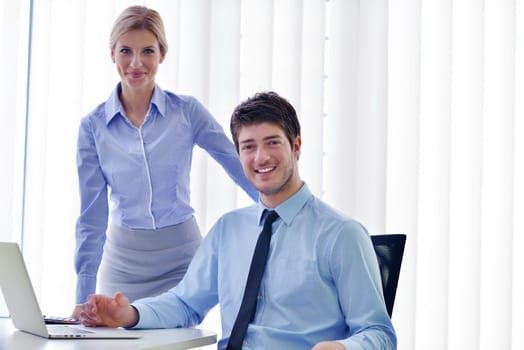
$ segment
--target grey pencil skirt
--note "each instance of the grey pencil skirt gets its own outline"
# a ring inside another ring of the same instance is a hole
[[[177,285],[184,275],[191,260],[202,240],[202,237],[195,219],[191,217],[186,222],[179,224],[155,230],[136,230],[119,227],[112,225],[108,232],[98,276],[98,292],[103,294],[112,295],[119,290],[132,301],[144,297],[158,295]]]

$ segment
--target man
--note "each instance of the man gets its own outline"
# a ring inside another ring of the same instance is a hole
[[[298,161],[301,149],[300,125],[295,111],[288,101],[273,92],[259,93],[239,105],[232,114],[231,131],[245,174],[259,192],[259,203],[249,207],[235,210],[221,217],[207,235],[191,263],[183,280],[178,286],[159,296],[138,300],[131,304],[120,292],[111,297],[98,295],[90,296],[81,313],[81,320],[86,327],[98,325],[149,328],[190,327],[200,323],[210,309],[219,302],[221,309],[223,339],[218,342],[218,349],[225,349],[228,342],[238,334],[235,322],[241,306],[251,261],[259,233],[268,209],[276,211],[278,217],[273,224],[269,255],[260,285],[256,295],[256,311],[240,340],[242,349],[312,349],[316,350],[339,349],[396,349],[396,335],[385,308],[377,260],[367,231],[361,224],[339,213],[315,197],[299,176]]]

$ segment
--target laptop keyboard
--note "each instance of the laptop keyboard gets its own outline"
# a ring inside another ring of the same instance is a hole
[[[78,319],[70,317],[52,316],[46,316],[44,315],[43,317],[46,324],[80,324],[80,322]]]

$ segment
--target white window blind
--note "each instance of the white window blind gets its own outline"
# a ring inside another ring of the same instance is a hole
[[[519,248],[524,246],[524,229],[520,216],[524,211],[524,105],[524,3],[517,0],[272,0],[155,0],[138,2],[158,10],[165,21],[170,49],[156,80],[166,90],[198,97],[228,131],[229,116],[238,102],[261,90],[275,90],[290,100],[298,110],[303,128],[303,150],[300,160],[301,175],[317,196],[362,222],[372,232],[406,233],[408,238],[393,318],[401,349],[524,349],[524,258]],[[3,169],[0,180],[2,240],[23,240],[26,257],[44,310],[68,314],[73,304],[75,277],[73,271],[74,224],[79,211],[75,162],[76,137],[79,119],[108,97],[119,78],[109,56],[108,39],[112,23],[121,10],[137,1],[115,0],[0,0],[0,62],[4,72],[0,84],[0,103],[4,128],[0,152]],[[222,213],[250,202],[230,181],[218,165],[197,149],[192,170],[192,200],[202,232],[206,231]],[[219,331],[219,319],[215,310],[203,326]]]

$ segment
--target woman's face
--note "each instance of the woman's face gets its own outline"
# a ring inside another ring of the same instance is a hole
[[[165,55],[161,53],[158,41],[154,34],[147,30],[133,30],[123,34],[117,41],[115,47],[111,52],[112,59],[116,66],[122,82],[122,87],[124,91],[128,89],[146,90],[153,89],[155,76],[159,65],[163,60]]]

